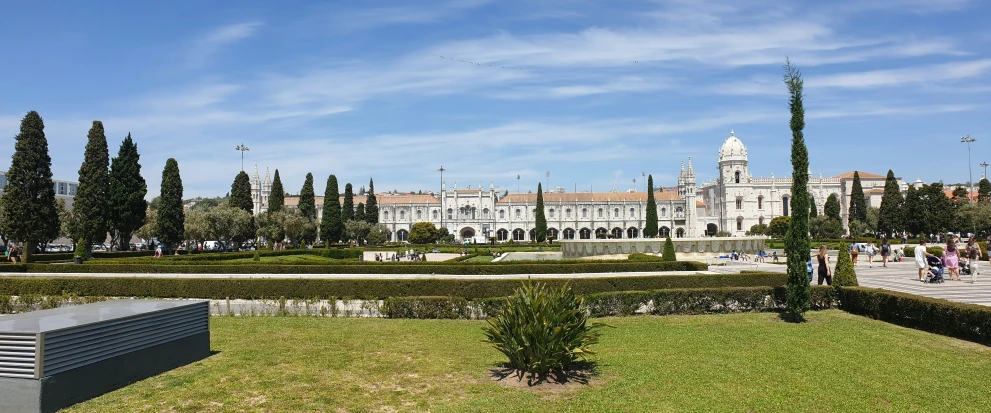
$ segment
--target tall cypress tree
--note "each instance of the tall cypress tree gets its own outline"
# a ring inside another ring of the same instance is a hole
[[[849,221],[855,221],[866,222],[866,213],[867,209],[866,205],[866,201],[858,171],[855,171],[853,181],[849,209]]]
[[[806,265],[810,251],[809,224],[809,196],[807,187],[809,178],[808,151],[804,141],[805,114],[803,104],[803,81],[799,69],[786,60],[784,80],[790,95],[789,105],[791,112],[790,128],[792,132],[791,158],[793,170],[791,216],[789,229],[785,237],[785,250],[787,257],[788,275],[786,299],[787,303],[786,312],[792,321],[803,321],[805,312],[810,308],[811,290]]]
[[[840,206],[838,198],[835,194],[830,194],[827,199],[824,205],[824,215],[828,218],[840,220]]]
[[[379,223],[379,213],[374,187],[373,179],[370,179],[365,208],[365,221],[373,225]]]
[[[810,196],[810,218],[814,218],[818,217],[818,213],[817,206],[815,200],[815,198]]]
[[[902,209],[901,221],[905,230],[917,235],[926,235],[929,220],[928,211],[922,197],[922,192],[913,186],[909,186],[905,198]]]
[[[891,234],[896,231],[902,229],[902,217],[901,213],[904,200],[902,196],[896,179],[892,170],[889,170],[887,176],[879,212],[878,226],[877,230],[884,234]]]
[[[103,244],[107,236],[108,226],[109,153],[103,125],[101,121],[94,121],[87,137],[88,141],[85,149],[83,162],[79,170],[79,184],[73,204],[73,212],[78,222],[79,233],[85,242],[86,256],[91,258],[93,243]]]
[[[536,202],[535,229],[535,240],[538,242],[543,242],[546,240],[547,230],[547,223],[544,210],[542,184],[538,182],[538,188]]]
[[[307,173],[304,183],[300,193],[298,208],[302,216],[310,220],[315,220],[316,218],[315,198],[313,186],[313,177],[312,173]]]
[[[274,178],[272,184],[270,194],[268,198],[268,206],[267,211],[271,213],[277,212],[282,210],[284,205],[284,198],[285,192],[280,177],[278,169],[275,169]]]
[[[645,218],[644,237],[650,238],[658,236],[658,221],[656,201],[655,201],[652,175],[648,175],[647,192],[647,201]]]
[[[241,170],[236,176],[231,188],[230,197],[230,206],[243,210],[253,215],[253,201],[251,195],[251,188],[250,179],[247,173]]]
[[[147,212],[147,202],[145,198],[147,191],[146,181],[141,175],[140,155],[129,133],[120,146],[118,154],[111,162],[109,183],[108,208],[110,212],[108,222],[113,238],[117,240],[120,250],[128,249],[130,238],[145,223]]]
[[[342,219],[342,214],[339,191],[338,182],[335,175],[330,175],[327,181],[325,191],[322,218],[320,225],[320,229],[321,237],[324,241],[328,248],[332,243],[342,241],[344,233],[344,223]]]
[[[341,211],[342,221],[349,221],[355,219],[355,215],[353,199],[353,189],[352,184],[348,183],[345,185],[345,189],[343,203],[341,206]]]
[[[183,186],[177,161],[173,158],[169,158],[163,170],[162,177],[160,200],[159,207],[157,211],[156,228],[155,234],[165,250],[169,251],[180,242],[184,240],[184,233],[185,219],[182,202],[183,192]]]
[[[5,224],[9,232],[5,237],[24,243],[22,254],[24,262],[29,262],[35,246],[57,238],[61,229],[51,170],[51,160],[45,135],[43,120],[37,112],[31,110],[22,120],[19,133],[15,137],[15,149],[7,176],[8,181],[3,198],[3,216],[8,220]]]
[[[984,177],[979,181],[978,199],[977,199],[979,203],[986,203],[991,201],[991,181]]]
[[[365,204],[360,202],[359,203],[356,208],[355,217],[356,220],[366,221],[366,211]]]

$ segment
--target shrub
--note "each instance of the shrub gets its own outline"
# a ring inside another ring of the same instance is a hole
[[[641,253],[633,253],[628,255],[628,261],[635,262],[659,262],[663,261],[662,257],[656,255]]]
[[[384,300],[381,311],[387,318],[424,319],[474,319],[473,312],[468,300],[460,297],[389,297]]]
[[[944,251],[943,247],[928,245],[926,247],[927,252],[936,256],[941,257]],[[915,248],[917,247],[911,246],[907,246],[903,249],[903,253],[905,256],[910,258],[914,256]]]
[[[261,261],[260,256],[258,252],[255,252],[252,259],[253,261],[257,262]]]
[[[662,261],[666,261],[670,262],[673,261],[677,261],[676,255],[673,243],[670,237],[667,237],[664,244],[662,255]]]
[[[839,249],[837,261],[833,277],[832,284],[839,287],[844,286],[857,286],[859,285],[854,267],[847,247],[845,246]]]
[[[919,296],[904,293],[858,287],[845,287],[838,290],[840,308],[848,312],[903,326],[980,343],[986,345],[991,345],[991,308],[981,305],[957,303],[945,300]]]
[[[508,366],[540,380],[546,379],[549,373],[567,371],[577,360],[588,360],[589,356],[595,354],[590,347],[598,342],[600,335],[597,330],[605,325],[588,321],[589,316],[583,300],[566,284],[556,289],[541,283],[527,283],[517,289],[513,296],[507,298],[504,307],[488,322],[488,326],[483,329],[487,341],[508,358]]]

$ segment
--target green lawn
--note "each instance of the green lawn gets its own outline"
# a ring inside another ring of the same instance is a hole
[[[604,319],[616,329],[606,329],[598,349],[602,378],[588,387],[557,392],[507,388],[489,380],[487,370],[502,357],[482,341],[480,321],[301,318],[213,318],[212,324],[214,356],[67,409],[71,412],[222,412],[249,411],[282,412],[367,412],[392,411],[474,412],[561,411],[596,412],[723,412],[988,411],[991,348],[830,310],[810,314],[810,322],[799,325],[784,323],[771,313],[694,316],[638,317]]]
[[[338,263],[343,260],[314,255],[301,254],[299,255],[271,256],[259,256],[260,262],[278,264],[290,264],[302,262],[315,262]],[[241,259],[228,260],[227,262],[254,262],[254,258],[243,258]]]
[[[478,256],[472,257],[465,261],[466,262],[470,263],[491,262],[493,261],[494,257],[490,255],[480,255]]]

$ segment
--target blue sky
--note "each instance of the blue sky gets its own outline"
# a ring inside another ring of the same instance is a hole
[[[224,195],[241,166],[236,144],[248,145],[244,168],[279,169],[287,190],[297,193],[306,173],[313,171],[320,194],[328,173],[359,186],[374,176],[377,190],[437,190],[441,164],[449,185],[496,185],[511,192],[534,189],[550,170],[550,185],[608,190],[643,186],[642,172],[653,173],[656,185],[674,185],[680,162],[691,155],[701,182],[715,177],[717,150],[732,128],[748,147],[753,176],[790,175],[787,93],[780,79],[785,55],[801,68],[806,79],[807,139],[813,174],[829,176],[856,169],[884,174],[889,167],[905,179],[954,182],[967,180],[967,150],[958,138],[968,133],[979,140],[972,146],[975,178],[980,176],[979,162],[990,161],[991,3],[977,0],[771,1],[728,0],[635,2],[450,0],[431,2],[288,2],[253,1],[225,2],[4,2],[0,8],[0,135],[0,168],[7,169],[20,118],[31,109],[45,117],[55,177],[75,180],[92,119],[104,121],[112,154],[129,131],[138,143],[150,196],[157,194],[164,161],[171,156],[179,161],[187,197]]]

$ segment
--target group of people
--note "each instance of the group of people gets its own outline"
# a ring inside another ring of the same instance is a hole
[[[938,259],[947,272],[948,278],[952,280],[961,281],[960,267],[962,258],[967,263],[972,283],[976,282],[976,278],[979,273],[979,264],[984,255],[974,236],[970,237],[963,251],[958,247],[959,237],[948,233],[945,249],[941,257],[931,253],[927,248],[927,242],[923,239],[916,248],[914,255],[920,281],[924,282],[929,266],[928,261],[930,257]]]
[[[769,254],[762,250],[758,251],[756,255],[754,256],[749,255],[744,252],[738,252],[734,250],[731,254],[730,258],[735,261],[751,261],[751,259],[756,263],[764,263],[765,259],[769,257],[773,259],[773,262],[780,262],[776,251]]]
[[[853,243],[848,247],[852,263],[855,267],[858,265],[860,252],[863,252],[867,255],[869,267],[873,268],[873,262],[876,256],[880,255],[882,259],[882,266],[886,267],[894,251],[887,237],[882,237],[880,246],[875,246],[872,240],[864,245]]]

